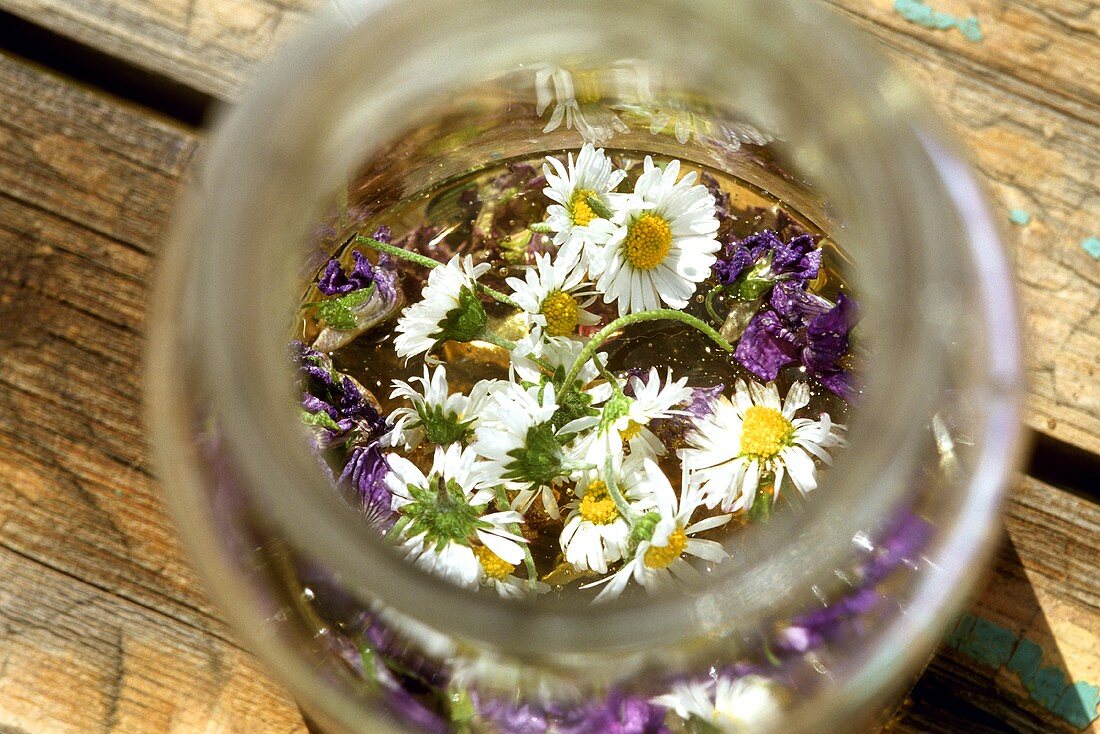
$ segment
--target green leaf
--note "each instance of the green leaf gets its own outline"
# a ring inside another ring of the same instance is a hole
[[[321,302],[315,308],[315,317],[330,328],[338,330],[351,330],[357,327],[357,321],[354,309],[367,301],[373,295],[376,285],[372,283],[369,287],[354,291],[344,295]]]
[[[325,411],[321,410],[315,413],[312,413],[302,409],[300,413],[300,418],[303,423],[307,425],[316,426],[334,430],[340,430],[340,426]]]

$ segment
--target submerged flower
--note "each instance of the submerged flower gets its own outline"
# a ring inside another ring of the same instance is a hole
[[[430,272],[420,300],[404,311],[395,328],[397,334],[394,345],[397,355],[406,359],[418,354],[430,352],[437,344],[448,340],[469,341],[481,334],[487,318],[476,292],[476,280],[490,268],[488,262],[473,266],[471,255],[461,257],[456,255],[446,264],[435,268]]]
[[[394,528],[402,542],[402,546],[416,564],[458,585],[470,587],[477,585],[485,572],[476,548],[483,546],[504,562],[513,566],[523,561],[525,539],[507,528],[509,524],[523,522],[522,516],[513,511],[487,512],[494,496],[491,479],[485,475],[472,449],[463,449],[456,444],[446,449],[436,448],[432,466],[427,475],[407,459],[391,453],[387,458],[391,471],[386,480],[392,495],[392,506],[399,516]]]
[[[626,176],[624,171],[613,168],[611,161],[602,150],[587,144],[582,147],[575,162],[572,153],[568,153],[566,165],[554,157],[547,157],[544,172],[547,186],[544,190],[545,195],[554,202],[547,209],[547,225],[554,234],[552,242],[560,249],[556,260],[566,266],[580,265],[580,272],[587,270],[595,274],[600,263],[594,259],[597,246],[607,241],[615,230],[608,215],[615,207],[616,196],[611,193]]]
[[[585,309],[596,300],[589,283],[584,282],[584,271],[564,257],[553,259],[548,255],[536,253],[534,266],[527,267],[524,279],[508,278],[506,282],[513,289],[513,299],[519,305],[530,328],[537,336],[544,333],[550,337],[568,337],[576,334],[579,326],[590,326],[599,322],[599,317]]]
[[[567,129],[576,129],[587,143],[601,144],[612,137],[615,132],[626,132],[628,128],[601,100],[597,72],[580,72],[576,75],[580,84],[574,84],[574,75],[559,66],[544,66],[536,71],[536,113],[540,118],[553,101],[554,106],[549,120],[543,129],[544,133],[552,132],[564,124]]]
[[[596,287],[604,293],[604,303],[617,302],[619,316],[659,308],[663,303],[673,308],[684,308],[700,283],[708,277],[720,244],[714,236],[718,228],[714,199],[705,186],[695,185],[696,173],[692,171],[678,180],[681,162],[674,160],[662,170],[647,156],[629,203],[616,217],[616,230],[601,249],[602,265]]]
[[[824,387],[846,400],[851,400],[853,390],[850,375],[841,364],[849,349],[849,334],[855,322],[855,302],[841,293],[835,305],[825,299],[805,291],[793,284],[778,283],[773,290],[767,308],[756,314],[746,327],[733,355],[742,366],[763,380],[773,380],[784,366],[798,362]]]
[[[775,282],[786,281],[804,287],[807,282],[817,277],[820,269],[822,254],[811,235],[803,234],[784,242],[773,230],[763,230],[741,240],[727,244],[722,255],[714,264],[713,268],[718,281],[722,285],[738,287],[738,295],[748,301],[763,295]]]
[[[380,447],[380,441],[376,440],[367,445],[356,447],[350,452],[338,481],[339,485],[351,491],[353,501],[368,522],[386,531],[393,524],[392,496],[386,482],[389,469]]]
[[[472,432],[478,414],[487,396],[488,380],[476,383],[469,396],[458,393],[450,394],[445,367],[439,364],[432,375],[426,365],[423,376],[414,377],[408,382],[393,380],[394,391],[390,394],[391,399],[404,398],[412,405],[399,407],[390,415],[389,420],[393,427],[389,435],[389,444],[395,446],[400,444],[407,448],[416,448],[424,440],[437,445],[444,446],[458,442],[465,442]],[[421,390],[416,389],[410,382],[420,382]]]
[[[381,436],[388,428],[369,393],[354,379],[336,370],[327,355],[296,341],[292,345],[298,372],[297,381],[301,391],[302,421],[314,428],[314,443],[319,448],[328,448],[352,437],[362,443]]]
[[[720,674],[716,678],[678,683],[674,685],[671,693],[654,698],[653,702],[671,709],[685,721],[694,721],[713,728],[718,732],[765,731],[774,725],[782,713],[774,682],[760,676],[748,675],[735,678]]]
[[[679,452],[688,485],[699,490],[707,507],[732,511],[750,508],[755,500],[757,491],[765,475],[773,475],[773,490],[777,497],[786,475],[801,494],[805,494],[817,487],[815,457],[827,463],[831,461],[826,449],[843,444],[839,433],[845,426],[832,423],[828,414],[822,413],[818,420],[795,418],[795,413],[809,403],[810,391],[805,382],[794,383],[781,403],[776,385],[739,381],[735,387],[732,402],[723,398],[716,405],[712,414],[697,421],[694,430],[687,435],[688,447]]]
[[[585,475],[578,484],[575,492],[579,499],[565,506],[568,513],[559,541],[565,560],[579,570],[591,570],[602,574],[607,572],[608,564],[620,560],[627,550],[630,531],[627,521],[620,513],[608,491],[606,483],[595,475]]]
[[[678,499],[668,479],[652,459],[631,459],[624,463],[622,472],[623,492],[636,508],[645,512],[632,520],[630,539],[633,549],[629,560],[615,573],[601,580],[582,587],[586,588],[607,584],[594,601],[598,602],[618,597],[631,579],[650,591],[669,586],[674,579],[691,580],[700,574],[685,558],[685,554],[718,564],[729,556],[718,542],[691,537],[696,534],[725,524],[731,518],[728,514],[712,516],[695,523],[689,521],[700,504],[700,497],[693,488],[686,486]]]
[[[515,383],[505,383],[501,389],[493,392],[476,429],[476,437],[473,449],[488,461],[487,471],[508,489],[517,493],[511,506],[524,511],[530,507],[536,497],[540,497],[545,511],[555,520],[559,515],[557,500],[553,490],[575,467],[563,447],[572,438],[553,422],[560,405],[555,401],[555,387],[551,384],[526,388]]]

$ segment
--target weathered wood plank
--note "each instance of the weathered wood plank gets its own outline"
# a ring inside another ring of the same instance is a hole
[[[160,489],[151,476],[141,417],[143,333],[153,258],[181,174],[198,142],[175,126],[0,56],[0,275],[0,660],[0,725],[32,731],[189,731],[201,728],[235,731],[284,731],[300,726],[300,717],[283,692],[238,647],[185,561],[161,502]]]
[[[929,0],[928,5],[961,18],[972,16],[978,18],[984,38],[979,42],[968,41],[957,31],[930,30],[910,22],[893,10],[894,0],[823,0],[868,23],[868,29],[879,38],[925,45],[950,62],[951,67],[962,70],[983,69],[979,75],[1000,77],[1017,94],[1074,115],[1093,114],[1100,105],[1100,7],[1090,0]]]
[[[293,30],[307,13],[321,4],[318,0],[2,0],[0,8],[142,68],[181,82],[199,91],[224,99],[235,97],[255,65],[265,59]]]
[[[968,148],[1000,210],[1009,244],[1015,245],[1017,279],[1029,343],[1026,356],[1030,386],[1028,423],[1036,430],[1100,454],[1100,266],[1081,249],[1080,241],[1100,229],[1100,107],[1084,99],[1072,115],[1031,99],[1034,88],[1007,74],[954,53],[955,34],[927,31],[919,38],[879,26],[877,4],[863,6],[843,0],[851,18],[882,41],[896,63],[917,81],[945,115]],[[1008,225],[1008,211],[1018,208],[1029,212],[1033,220],[1025,228]],[[1047,52],[1072,69],[1086,60],[1062,55],[1061,45],[1054,45]],[[1073,3],[1052,3],[1062,15],[1072,15]],[[985,53],[969,52],[983,58],[997,53],[990,38]],[[1100,43],[1093,43],[1091,55],[1100,55]],[[938,43],[951,43],[952,51],[944,52]],[[873,11],[877,20],[867,20]]]
[[[155,734],[202,731],[255,732],[305,732],[299,713],[287,696],[271,684],[249,655],[226,643],[0,547],[0,705],[0,726],[4,731],[76,733],[115,731]]]
[[[911,702],[891,732],[984,732],[989,731],[1054,732],[1100,731],[1095,687],[1100,685],[1100,584],[1095,571],[1100,565],[1100,506],[1029,478],[1020,480],[1008,505],[1005,523],[1007,534],[984,590],[942,648],[910,696]]]

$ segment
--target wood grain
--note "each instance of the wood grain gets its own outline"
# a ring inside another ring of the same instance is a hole
[[[908,22],[892,10],[892,0],[826,0],[887,46],[896,63],[918,80],[969,147],[1001,211],[1007,237],[1017,250],[1017,271],[1029,336],[1030,426],[1062,440],[1100,454],[1100,266],[1083,252],[1079,243],[1086,236],[1100,234],[1100,114],[1100,6],[1090,0],[936,0],[935,7],[980,18],[985,39],[976,44],[954,31],[931,31]],[[224,99],[233,99],[259,61],[272,52],[321,0],[0,0],[0,6],[138,65]],[[1009,227],[1006,213],[1016,207],[1029,212],[1034,220],[1026,228]]]
[[[182,557],[150,471],[141,418],[143,332],[153,255],[180,175],[196,147],[195,137],[174,126],[0,56],[0,297],[0,661],[0,723],[34,732],[111,730],[159,732],[196,730],[289,731],[301,724],[294,704],[237,646]]]
[[[150,732],[305,732],[296,708],[267,678],[249,655],[220,639],[50,568],[4,548],[0,548],[0,703],[0,729],[6,732]]]
[[[1051,669],[1053,691],[1060,675],[1065,683],[1083,682],[1100,686],[1100,582],[1095,573],[1100,564],[1100,505],[1025,477],[1019,482],[1008,505],[1005,521],[1006,536],[984,589],[969,610],[969,615],[1011,633],[1013,651],[1023,639],[1036,644],[1042,650],[1042,666]],[[1045,706],[1010,667],[975,659],[971,645],[944,644],[911,695],[909,703],[892,732],[990,732],[1007,730],[1029,732],[1100,732],[1100,720],[1083,729],[1068,722]],[[1070,711],[1095,717],[1098,711],[1069,706]]]

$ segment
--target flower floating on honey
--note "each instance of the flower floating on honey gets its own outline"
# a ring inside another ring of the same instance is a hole
[[[626,172],[614,168],[611,161],[602,150],[585,144],[574,162],[572,154],[568,154],[566,164],[552,157],[547,157],[544,167],[544,175],[548,185],[544,190],[545,195],[555,203],[548,207],[545,225],[553,235],[552,243],[559,248],[555,260],[569,266],[580,263],[580,272],[599,273],[594,267],[600,263],[595,254],[598,245],[605,243],[615,231],[610,219],[619,197],[611,194],[625,177]]]
[[[661,169],[647,155],[642,173],[624,207],[615,217],[617,228],[600,250],[597,286],[604,294],[604,303],[616,302],[620,316],[660,308],[663,304],[678,309],[684,308],[700,283],[708,277],[720,244],[714,237],[718,228],[713,197],[704,186],[695,184],[696,175],[693,171],[680,178],[680,161],[673,161]]]
[[[700,491],[702,500],[709,508],[720,507],[727,511],[748,510],[756,500],[757,491],[763,483],[770,482],[777,496],[788,476],[799,493],[805,494],[817,487],[815,459],[830,462],[828,449],[842,444],[843,425],[832,423],[827,413],[817,419],[797,418],[795,414],[809,403],[810,392],[806,382],[795,383],[781,402],[775,383],[738,382],[731,400],[723,398],[718,401],[712,414],[699,420],[687,439],[688,447],[680,451],[687,485]]]
[[[522,515],[513,511],[487,512],[494,495],[490,478],[486,477],[473,451],[453,445],[447,449],[437,448],[430,470],[426,474],[410,461],[394,454],[387,456],[391,473],[386,480],[392,493],[392,507],[399,517],[390,533],[401,539],[402,547],[418,565],[461,586],[475,586],[486,573],[483,563],[486,553],[477,549],[483,548],[495,555],[499,564],[508,564],[513,568],[524,561],[523,537],[508,528],[509,524],[522,522]]]

